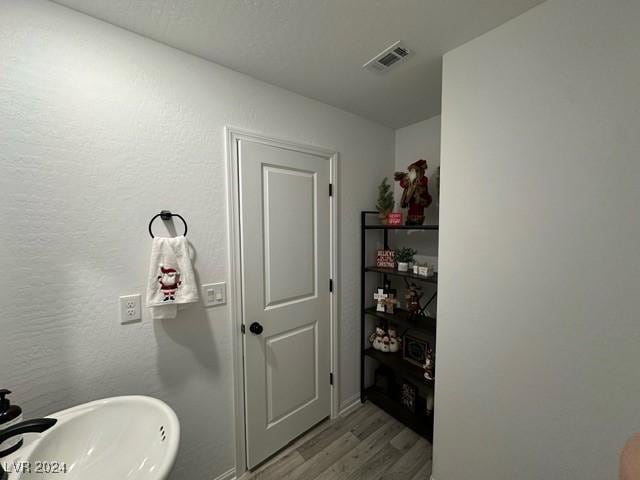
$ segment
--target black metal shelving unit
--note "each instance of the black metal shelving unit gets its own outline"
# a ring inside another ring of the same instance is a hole
[[[369,216],[378,215],[378,211],[361,211],[361,377],[361,402],[369,400],[421,435],[432,442],[433,436],[433,415],[419,412],[413,413],[403,406],[399,399],[374,386],[366,387],[366,359],[372,359],[392,372],[396,377],[406,380],[415,385],[418,391],[426,396],[433,387],[433,381],[424,378],[423,369],[404,360],[401,353],[383,353],[368,346],[368,333],[366,329],[366,316],[372,316],[389,323],[411,330],[435,337],[437,320],[432,317],[411,318],[406,310],[399,309],[393,314],[376,311],[375,307],[367,307],[366,288],[366,273],[381,274],[386,282],[388,275],[437,285],[437,274],[432,277],[426,277],[407,272],[400,272],[394,269],[376,267],[375,264],[367,266],[366,246],[368,231],[382,231],[385,250],[389,248],[389,231],[397,230],[438,231],[438,225],[396,226],[366,223]]]

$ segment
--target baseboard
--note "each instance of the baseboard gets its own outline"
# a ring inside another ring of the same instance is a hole
[[[215,478],[214,480],[235,480],[236,478],[235,472],[235,468],[232,468]]]
[[[348,399],[341,405],[340,410],[338,416],[342,416],[346,415],[350,413],[361,405],[360,398],[360,394],[358,393]]]

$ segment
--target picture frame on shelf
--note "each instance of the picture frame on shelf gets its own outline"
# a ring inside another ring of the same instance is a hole
[[[429,343],[425,340],[411,335],[405,334],[403,338],[403,359],[412,364],[423,368]]]

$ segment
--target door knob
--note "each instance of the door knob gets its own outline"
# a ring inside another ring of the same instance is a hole
[[[263,327],[260,323],[256,322],[253,322],[250,326],[249,330],[254,334],[259,335],[263,332],[264,328]]]

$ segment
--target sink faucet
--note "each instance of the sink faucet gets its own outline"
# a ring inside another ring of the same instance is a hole
[[[57,422],[57,419],[49,418],[43,418],[39,419],[35,419],[29,420],[19,423],[0,431],[0,444],[15,436],[22,435],[28,433],[42,433],[54,426]],[[0,480],[7,480],[7,475],[0,464]]]
[[[42,418],[38,419],[29,420],[19,423],[0,431],[0,444],[15,436],[22,435],[28,433],[42,433],[54,426],[57,422],[57,419],[49,418]],[[2,480],[1,476],[0,480]]]

